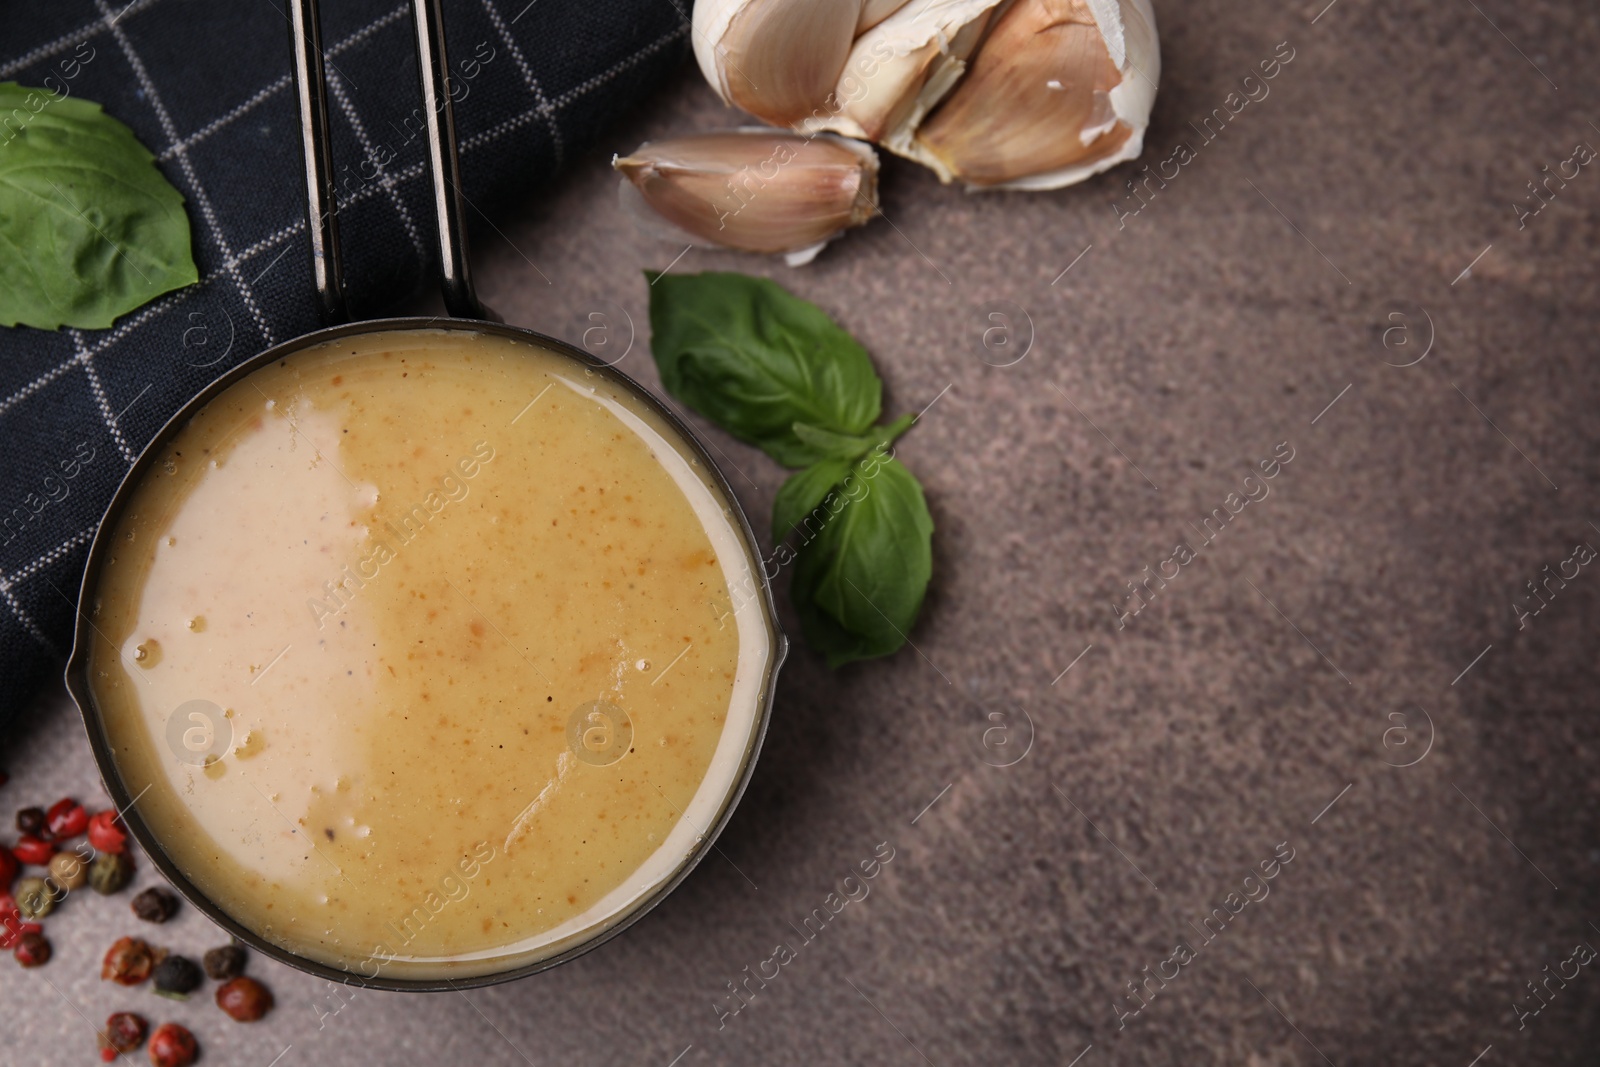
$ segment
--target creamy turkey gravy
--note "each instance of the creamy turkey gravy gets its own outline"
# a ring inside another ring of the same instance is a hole
[[[620,920],[679,868],[733,791],[754,734],[776,640],[762,605],[746,600],[733,611],[728,589],[758,586],[735,516],[669,426],[606,379],[558,353],[485,333],[425,330],[363,335],[295,354],[233,385],[178,434],[125,507],[95,594],[89,680],[129,796],[185,876],[238,922],[294,953],[369,977],[432,978],[499,972],[555,953]]]

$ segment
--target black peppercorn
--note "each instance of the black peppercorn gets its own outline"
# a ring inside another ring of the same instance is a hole
[[[102,852],[96,856],[89,869],[89,882],[92,888],[104,895],[113,894],[126,887],[131,880],[134,872],[132,860],[125,854]]]
[[[224,982],[238,976],[243,971],[246,961],[246,952],[241,946],[230,944],[206,952],[203,961],[206,974],[214,980]]]
[[[30,807],[18,810],[16,817],[16,826],[19,833],[43,838],[46,825],[46,813],[40,807]]]
[[[183,996],[199,987],[202,981],[201,969],[191,959],[178,955],[169,955],[156,966],[153,973],[155,992]]]
[[[132,911],[140,919],[154,923],[164,923],[176,913],[178,906],[178,900],[175,894],[163,888],[151,887],[138,894],[131,902]]]

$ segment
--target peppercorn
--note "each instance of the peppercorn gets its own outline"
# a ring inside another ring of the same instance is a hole
[[[178,955],[169,955],[156,966],[153,972],[154,989],[157,993],[172,994],[185,998],[187,994],[199,987],[203,979],[200,968],[189,958]]]
[[[217,1005],[237,1022],[252,1022],[258,1020],[270,1011],[274,1003],[273,996],[267,988],[252,978],[242,976],[232,979],[217,989],[216,998]]]
[[[238,976],[244,969],[248,957],[245,951],[240,945],[230,944],[207,951],[202,959],[206,974],[215,981],[225,982]]]
[[[87,829],[89,818],[86,809],[73,798],[65,798],[52,805],[46,814],[46,824],[49,836],[56,841],[69,839],[84,833]]]
[[[73,852],[63,851],[55,854],[49,862],[50,880],[65,890],[71,890],[81,888],[87,883],[89,866],[82,858]]]
[[[124,937],[113,944],[104,957],[101,976],[103,980],[111,980],[121,985],[128,986],[138,985],[149,978],[159,957],[158,951],[141,939]]]
[[[129,1012],[117,1012],[108,1017],[105,1027],[98,1035],[102,1059],[108,1063],[121,1054],[135,1051],[144,1041],[149,1026],[143,1017]]]
[[[153,1067],[189,1067],[198,1058],[198,1046],[192,1033],[179,1024],[168,1022],[158,1027],[150,1038],[148,1054]]]
[[[138,918],[153,923],[164,923],[174,915],[178,907],[178,899],[174,893],[159,887],[150,887],[138,894],[131,903],[131,909]]]
[[[23,863],[39,866],[46,866],[55,850],[53,845],[37,836],[23,834],[11,850],[17,859]]]
[[[133,877],[134,869],[132,861],[127,855],[120,853],[99,853],[89,867],[89,883],[94,890],[104,895],[109,895],[117,892],[126,887]]]
[[[89,821],[87,833],[90,844],[99,852],[121,852],[125,849],[127,836],[125,828],[121,824],[115,811],[107,810],[96,813]]]
[[[9,889],[19,873],[20,863],[8,849],[0,846],[0,890]]]
[[[16,905],[22,917],[30,920],[44,918],[52,912],[61,896],[65,895],[64,891],[43,878],[32,877],[22,879],[17,883],[15,895]]]
[[[43,809],[38,807],[29,807],[18,810],[16,817],[16,827],[20,834],[34,836],[42,836],[46,827],[46,815]]]
[[[39,931],[22,933],[14,950],[15,959],[24,969],[40,966],[48,962],[52,953],[51,944]]]

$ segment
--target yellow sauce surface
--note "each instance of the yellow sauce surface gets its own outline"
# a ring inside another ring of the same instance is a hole
[[[762,606],[729,590],[751,587],[753,567],[726,501],[662,421],[602,376],[555,352],[483,333],[425,330],[366,335],[298,353],[231,386],[175,437],[123,513],[93,604],[90,682],[124,782],[141,815],[189,880],[244,926],[297,953],[368,977],[433,978],[492,972],[550,955],[617,921],[676,870],[723,808],[752,742],[775,639]]]

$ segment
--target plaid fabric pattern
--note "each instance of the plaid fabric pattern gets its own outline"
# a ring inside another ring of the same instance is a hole
[[[265,348],[317,327],[304,215],[302,167],[285,10],[276,4],[185,3],[175,0],[59,0],[12,11],[0,56],[0,78],[89,98],[133,129],[186,199],[201,280],[123,317],[108,331],[0,329],[0,723],[22,707],[59,667],[70,645],[76,597],[87,550],[108,499],[141,448],[185,401],[223,371]],[[478,225],[549,176],[683,59],[688,41],[687,11],[677,0],[454,0],[445,6],[468,215]],[[432,236],[410,5],[396,0],[340,0],[323,4],[323,29],[347,284],[354,314],[369,315],[418,291],[433,275]]]

